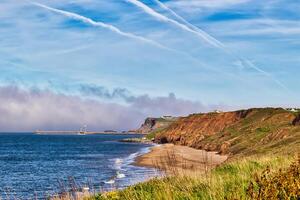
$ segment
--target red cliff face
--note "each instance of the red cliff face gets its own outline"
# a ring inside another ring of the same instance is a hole
[[[184,145],[196,148],[219,152],[223,154],[230,153],[236,154],[237,153],[255,151],[263,146],[268,145],[272,143],[277,144],[276,142],[287,139],[292,136],[298,137],[300,134],[299,126],[292,126],[300,123],[300,117],[297,118],[294,113],[278,108],[266,108],[264,109],[252,109],[232,112],[197,114],[191,115],[187,117],[183,117],[173,123],[167,128],[159,132],[155,137],[155,141],[159,143],[172,143],[180,145]]]
[[[227,127],[232,125],[242,119],[246,117],[248,113],[247,111],[240,111],[236,112],[213,113],[203,114],[196,114],[181,118],[177,121],[173,123],[170,127],[163,131],[157,136],[156,141],[160,141],[165,136],[165,142],[169,142],[179,144],[191,146],[196,146],[193,144],[202,140],[207,136],[213,135],[223,130]]]
[[[300,125],[300,114],[293,120],[292,124],[295,126]]]

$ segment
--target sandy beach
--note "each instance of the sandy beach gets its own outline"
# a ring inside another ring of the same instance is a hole
[[[189,171],[197,171],[201,172],[212,168],[220,164],[226,160],[228,156],[219,155],[215,152],[208,152],[203,150],[199,150],[185,146],[179,146],[171,144],[166,144],[162,145],[159,145],[152,148],[150,152],[141,156],[137,158],[135,164],[139,166],[160,168],[159,169],[167,171],[176,171],[180,170]]]

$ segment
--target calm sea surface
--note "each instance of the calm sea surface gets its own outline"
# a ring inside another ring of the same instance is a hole
[[[106,190],[112,188],[121,188],[144,180],[157,173],[154,169],[138,167],[132,165],[135,157],[149,150],[150,145],[145,144],[127,143],[118,142],[118,140],[131,137],[140,137],[137,135],[42,135],[18,133],[0,133],[0,199],[34,199],[37,197],[43,199],[54,194],[61,192],[62,188],[67,188],[75,184],[78,188],[87,186],[91,189],[98,190]]]

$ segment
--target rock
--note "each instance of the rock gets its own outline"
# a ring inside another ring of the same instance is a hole
[[[157,122],[156,123],[156,118],[147,118],[140,128],[135,132],[142,133],[147,133],[151,132],[154,128]]]
[[[221,145],[219,153],[222,155],[228,154],[229,148],[231,144],[229,144],[231,143],[227,141],[225,142]]]
[[[300,114],[293,120],[292,124],[295,126],[300,125]]]
[[[138,133],[140,133],[144,134],[149,133],[157,129],[166,127],[170,125],[173,122],[177,120],[177,118],[167,116],[169,117],[155,118],[147,118],[143,124],[142,124],[140,128],[135,131]]]

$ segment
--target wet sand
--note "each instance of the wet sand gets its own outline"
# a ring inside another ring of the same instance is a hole
[[[181,170],[188,171],[197,171],[201,172],[215,167],[225,161],[228,157],[223,155],[219,155],[215,152],[208,152],[203,150],[199,150],[185,146],[179,146],[171,144],[165,144],[153,147],[150,152],[141,156],[136,159],[136,165],[146,167],[154,167],[168,172]]]

